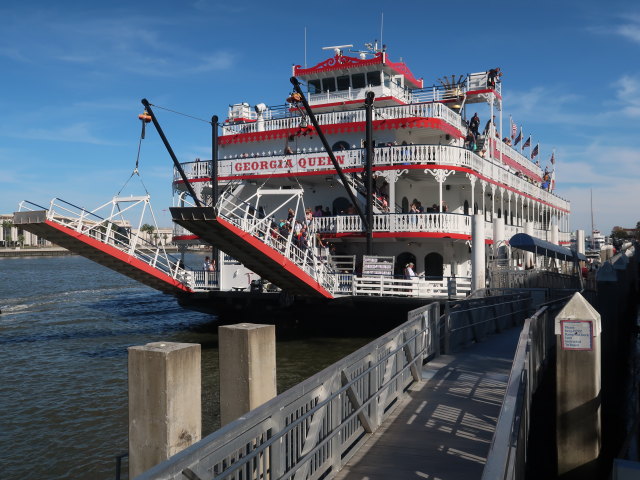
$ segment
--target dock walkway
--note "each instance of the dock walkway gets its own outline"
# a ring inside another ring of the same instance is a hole
[[[500,334],[490,336],[484,341],[452,355],[442,355],[424,366],[422,375],[425,382],[412,386],[409,394],[369,440],[334,478],[342,480],[415,479],[468,480],[481,478],[497,422],[520,332],[520,328],[513,328]]]

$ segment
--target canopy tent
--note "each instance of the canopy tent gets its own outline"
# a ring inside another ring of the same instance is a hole
[[[586,261],[587,259],[585,255],[571,250],[565,247],[559,246],[552,243],[529,235],[524,233],[519,233],[511,237],[509,243],[511,247],[541,255],[566,261],[572,261],[576,259],[580,261]]]

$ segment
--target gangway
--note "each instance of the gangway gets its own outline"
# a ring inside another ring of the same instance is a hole
[[[136,233],[132,235],[129,223],[124,217],[125,212],[130,212],[136,207],[141,208],[140,223],[149,204],[149,196],[115,197],[109,202],[91,211],[57,198],[52,199],[49,209],[28,201],[21,201],[19,211],[14,213],[13,223],[23,229],[48,240],[72,252],[85,257],[151,287],[166,293],[176,294],[194,291],[189,285],[191,281],[191,273],[184,269],[178,260],[168,255],[162,245],[153,245],[140,237],[140,225]],[[99,214],[108,211],[104,217]]]
[[[224,193],[217,202],[216,207],[170,207],[173,221],[236,259],[257,274],[291,294],[332,299],[335,285],[335,276],[332,268],[320,256],[316,255],[316,235],[312,232],[300,243],[296,244],[293,227],[288,233],[281,232],[275,216],[279,210],[295,203],[294,222],[303,194],[303,189],[272,189],[258,188],[256,193],[245,200],[240,200],[232,192]],[[266,213],[260,205],[260,200],[265,196],[285,199],[272,212]]]

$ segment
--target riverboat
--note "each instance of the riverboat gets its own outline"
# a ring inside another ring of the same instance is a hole
[[[311,288],[325,297],[411,297],[428,298],[467,295],[472,285],[472,216],[481,216],[489,261],[496,260],[512,235],[523,232],[557,244],[568,244],[570,204],[544,183],[542,167],[503,140],[502,82],[489,71],[442,78],[438,85],[426,86],[424,80],[416,78],[405,63],[392,61],[385,49],[372,48],[349,55],[348,46],[331,47],[334,55],[312,67],[294,66],[292,74],[304,87],[302,93],[289,95],[286,104],[272,107],[242,103],[231,104],[218,141],[217,178],[221,194],[214,201],[210,160],[181,164],[186,180],[205,204],[216,204],[216,216],[258,241],[246,249],[272,248],[297,267],[301,278],[307,272],[318,285]],[[229,244],[237,240],[214,234],[208,238],[218,251],[215,289],[268,291],[277,288],[266,271],[255,272],[239,263],[254,252],[229,254]],[[188,244],[202,239],[192,231],[199,229],[188,207],[189,194],[184,177],[175,169],[173,186],[178,198],[173,214],[178,225],[173,241]],[[466,142],[471,114],[483,108],[489,122],[472,143]],[[524,253],[516,257],[503,252],[503,259],[514,267],[526,261]],[[366,94],[372,96],[372,115],[367,132]],[[332,164],[331,151],[340,169]],[[368,151],[367,135],[373,137]]]
[[[182,261],[162,260],[148,252],[137,256],[139,266],[106,247],[133,254],[138,237],[117,240],[108,220],[100,216],[87,225],[88,214],[80,212],[77,220],[68,220],[72,205],[67,203],[62,214],[51,209],[34,220],[33,211],[15,215],[17,224],[56,222],[74,231],[75,238],[107,255],[89,257],[166,292],[177,293],[183,301],[211,305],[270,299],[285,307],[299,300],[412,302],[465,296],[485,283],[484,269],[549,267],[544,258],[509,249],[509,238],[521,232],[557,245],[570,244],[570,203],[555,193],[555,174],[549,182],[539,164],[510,143],[511,127],[504,136],[502,84],[498,68],[476,73],[443,76],[428,86],[422,78],[417,78],[405,63],[393,61],[386,49],[375,44],[355,53],[350,46],[329,47],[330,57],[313,66],[292,66],[291,88],[283,86],[283,105],[236,103],[230,106],[227,118],[213,128],[212,159],[179,163],[169,147],[148,101],[141,121],[153,121],[174,160],[172,217],[175,224],[173,240],[183,250],[202,243],[212,248],[212,268],[185,268]],[[49,238],[68,247],[60,237],[61,226],[48,226],[57,230]],[[483,270],[479,283],[474,284],[474,270]],[[479,118],[486,122],[485,130],[478,129]],[[113,257],[121,259],[121,266],[113,267]],[[44,228],[33,228],[46,237]]]

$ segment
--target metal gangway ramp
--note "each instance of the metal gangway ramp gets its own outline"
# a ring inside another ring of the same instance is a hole
[[[329,298],[333,298],[335,278],[333,270],[328,262],[316,255],[315,236],[311,231],[304,246],[296,245],[294,241],[294,230],[284,236],[274,225],[276,217],[272,216],[280,209],[295,202],[297,212],[303,193],[303,189],[258,189],[255,195],[246,200],[240,200],[232,192],[225,192],[215,207],[174,207],[170,208],[174,222],[190,231],[205,241],[217,247],[243,264],[252,271],[291,294]],[[270,213],[260,214],[260,200],[265,196],[285,199]]]
[[[143,240],[140,236],[140,225],[136,234],[132,234],[122,221],[123,214],[139,206],[143,212],[140,216],[140,224],[145,210],[149,207],[149,195],[136,197],[115,197],[109,202],[91,211],[57,198],[52,199],[49,209],[27,201],[20,202],[20,211],[14,213],[13,223],[23,229],[35,234],[71,251],[153,288],[166,293],[176,294],[192,291],[189,286],[189,272],[182,268],[178,260],[168,255],[162,245],[154,245]],[[98,214],[105,210],[109,213],[103,217]]]

